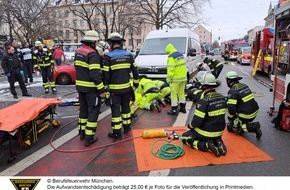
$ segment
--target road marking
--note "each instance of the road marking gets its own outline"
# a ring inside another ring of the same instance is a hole
[[[177,118],[174,124],[173,123],[173,127],[181,126],[185,126],[186,124],[187,119],[189,112],[190,108],[191,110],[192,105],[192,101],[188,102],[186,104],[186,108],[187,112],[186,114],[180,113],[179,113]],[[166,169],[164,170],[160,170],[150,171],[149,175],[147,176],[168,176],[170,172],[170,169]]]
[[[0,176],[13,176],[17,175],[17,174],[33,164],[44,157],[50,153],[54,150],[51,146],[50,144],[49,144],[44,147],[40,149],[34,153],[18,162],[8,168],[0,173]],[[53,140],[53,145],[57,148],[59,147],[76,136],[78,134],[78,130],[76,127],[75,129],[65,135],[62,136],[58,139],[54,141]],[[101,120],[110,114],[111,114],[111,110],[109,109],[108,109],[106,111],[100,114],[99,119],[100,120]]]

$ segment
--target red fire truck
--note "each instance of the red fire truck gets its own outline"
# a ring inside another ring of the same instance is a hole
[[[288,37],[286,33],[286,28],[290,26],[290,0],[287,3],[277,9],[275,13],[275,33],[274,46],[275,52],[273,61],[272,68],[274,72],[271,77],[274,81],[273,92],[273,100],[271,110],[272,112],[274,109],[275,101],[280,102],[286,98],[290,98],[290,60],[290,34]]]
[[[242,39],[232,39],[234,40],[227,41],[222,43],[221,46],[222,56],[224,57],[225,61],[230,60],[238,61],[238,52],[241,47],[246,47],[250,45],[244,40]]]
[[[270,77],[271,71],[271,66],[273,61],[273,57],[274,35],[274,28],[268,28],[268,27],[256,32],[255,39],[252,44],[251,59],[251,65],[255,68],[253,69],[258,70],[269,74]]]

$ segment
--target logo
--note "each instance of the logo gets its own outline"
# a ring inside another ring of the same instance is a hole
[[[150,72],[158,72],[158,70],[155,66],[151,66],[148,70]]]
[[[10,179],[10,180],[16,189],[17,190],[34,190],[38,183],[39,183],[40,179]]]

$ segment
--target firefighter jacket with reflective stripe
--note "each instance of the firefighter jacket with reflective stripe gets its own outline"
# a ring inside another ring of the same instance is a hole
[[[169,87],[169,84],[161,80],[153,80],[154,83],[157,88],[161,91],[163,88],[168,87]]]
[[[54,61],[52,57],[52,52],[49,50],[45,50],[41,49],[43,50],[36,50],[33,55],[32,57],[34,64],[34,68],[45,67],[49,67],[53,65],[54,65]]]
[[[259,108],[258,104],[254,98],[254,96],[252,92],[249,87],[245,84],[237,82],[233,84],[228,92],[228,98],[227,102],[228,108],[228,117],[231,118],[238,116],[245,119],[251,119],[256,117],[258,113]]]
[[[166,51],[167,49],[169,53],[168,55],[167,66],[167,82],[182,82],[187,81],[187,70],[186,61],[183,54],[179,52],[170,44],[166,47]]]
[[[151,80],[146,78],[142,78],[139,82],[139,85],[136,91],[138,93],[144,95],[147,93],[154,93],[152,92],[158,93],[159,91],[159,90],[155,84],[155,82]]]
[[[135,62],[132,54],[129,52],[121,48],[115,48],[114,50],[109,53],[105,55],[104,59],[103,74],[104,79],[104,83],[111,93],[116,94],[123,94],[127,93],[131,91],[131,86],[130,82],[131,76],[130,74],[132,73],[134,86],[138,86],[139,80],[139,76],[136,63]]]
[[[225,120],[226,106],[226,102],[224,96],[212,90],[213,91],[203,93],[202,95],[203,97],[197,102],[195,111],[191,123],[189,123],[189,128],[194,130],[199,134],[206,137],[212,137],[210,138],[218,137],[222,135],[226,125]]]
[[[95,50],[89,46],[85,45],[83,45],[83,46],[77,49],[75,55],[74,65],[76,70],[76,90],[80,92],[96,92],[100,94],[100,93],[104,92],[104,86],[102,80],[102,75],[100,63],[100,58],[96,50]]]
[[[215,59],[211,59],[208,64],[208,65],[210,68],[212,70],[222,65],[223,63]]]

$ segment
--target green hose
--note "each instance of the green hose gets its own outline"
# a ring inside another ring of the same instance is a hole
[[[179,139],[181,146],[178,146],[172,143],[171,143],[164,139],[157,139],[156,142],[155,140],[151,146],[151,152],[155,157],[166,160],[170,160],[175,159],[185,154],[185,150],[183,148],[183,144],[181,139]],[[164,144],[156,151],[154,151],[154,148],[158,142],[162,142]]]

